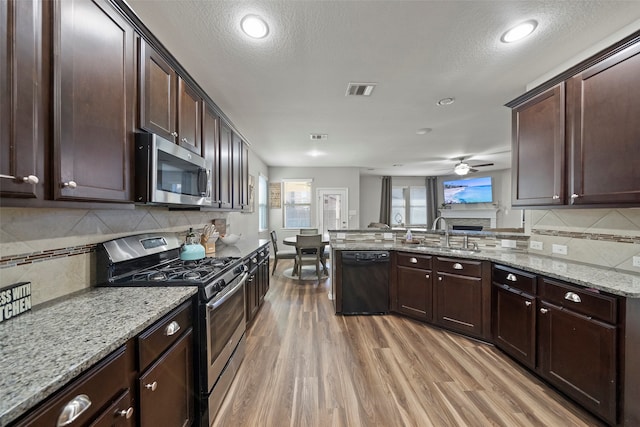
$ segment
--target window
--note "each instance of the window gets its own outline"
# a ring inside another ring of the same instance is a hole
[[[392,186],[391,226],[395,226],[426,225],[427,219],[426,186]]]
[[[284,228],[305,228],[311,226],[311,179],[302,179],[300,180],[283,180],[284,218]]]
[[[259,175],[258,192],[258,204],[259,226],[259,231],[264,231],[268,229],[267,220],[268,222],[267,196],[268,192],[267,187],[267,179],[263,175]]]

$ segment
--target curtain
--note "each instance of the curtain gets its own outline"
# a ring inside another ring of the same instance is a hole
[[[427,226],[429,227],[438,216],[437,193],[437,176],[425,177],[426,195],[426,210]]]
[[[390,176],[383,176],[382,179],[381,200],[380,209],[380,215],[379,222],[387,225],[391,225],[391,208],[392,186],[392,181]]]

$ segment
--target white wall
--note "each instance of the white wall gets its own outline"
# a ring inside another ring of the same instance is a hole
[[[364,175],[360,177],[360,195],[361,195],[359,203],[360,215],[360,220],[359,224],[351,224],[351,228],[358,228],[362,229],[367,227],[371,222],[379,222],[380,210],[380,205],[382,176],[374,176]]]
[[[358,228],[360,220],[359,217],[360,184],[359,173],[359,168],[319,168],[307,167],[303,168],[285,167],[269,167],[269,183],[280,183],[284,179],[312,179],[312,194],[314,202],[311,211],[311,223],[313,227],[317,225],[316,213],[317,207],[315,203],[315,196],[317,188],[347,188],[348,192],[348,210],[357,212],[354,216],[349,216],[348,228]],[[279,239],[297,234],[298,229],[288,230],[283,230],[283,213],[282,208],[269,208],[269,230],[276,230]]]

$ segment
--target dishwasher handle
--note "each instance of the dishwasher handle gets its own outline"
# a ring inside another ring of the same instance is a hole
[[[378,263],[389,262],[389,253],[385,251],[386,252],[378,252],[364,251],[362,252],[343,252],[342,259],[343,264],[348,264],[353,265],[358,264],[360,265],[365,264]]]

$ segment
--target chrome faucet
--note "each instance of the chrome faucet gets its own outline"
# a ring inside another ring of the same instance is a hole
[[[439,216],[434,221],[432,225],[432,230],[436,230],[437,225],[439,220],[442,220],[444,232],[445,232],[445,247],[450,248],[449,233],[445,217]]]

